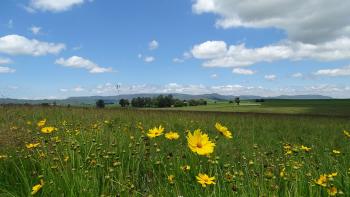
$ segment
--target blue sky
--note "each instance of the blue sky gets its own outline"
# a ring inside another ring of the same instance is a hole
[[[310,0],[299,6],[293,1],[266,0],[261,2],[233,0],[151,0],[117,0],[69,0],[65,1],[45,0],[5,0],[0,2],[0,89],[1,97],[23,98],[65,98],[70,96],[93,95],[116,95],[115,85],[120,84],[120,93],[188,93],[192,94],[215,93],[230,95],[244,95],[251,94],[265,96],[305,94],[319,94],[342,98],[350,98],[350,44],[350,19],[346,11],[350,4],[341,1],[332,3],[322,0],[316,5]],[[324,11],[331,9],[334,13]],[[332,17],[335,12],[337,17]]]

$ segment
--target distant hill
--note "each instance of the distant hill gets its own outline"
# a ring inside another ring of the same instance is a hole
[[[17,104],[23,104],[27,103],[30,104],[51,103],[55,102],[59,105],[64,105],[68,104],[75,105],[90,105],[95,104],[96,100],[101,99],[108,103],[117,103],[121,98],[130,100],[137,97],[155,97],[162,94],[124,94],[126,95],[110,96],[91,96],[71,97],[64,99],[52,99],[34,100],[18,99],[4,98],[0,98],[0,104],[6,104],[10,103]],[[185,94],[173,93],[174,98],[182,100],[199,99],[203,99],[211,101],[225,101],[232,100],[237,96],[231,95],[221,95],[216,93],[195,95]],[[284,95],[273,97],[264,97],[253,95],[240,95],[240,100],[263,99],[332,99],[332,97],[325,96],[319,95]],[[161,95],[167,95],[166,93]]]

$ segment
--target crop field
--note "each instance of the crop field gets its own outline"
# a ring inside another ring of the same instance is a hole
[[[231,103],[226,102],[209,102],[208,105],[200,106],[191,106],[175,108],[168,108],[165,110],[174,110],[197,111],[206,111],[229,112],[240,112],[263,113],[292,114],[302,114],[319,115],[342,116],[350,116],[350,99],[309,100],[285,100],[271,99],[264,102],[247,101],[242,101],[240,105],[236,105]]]
[[[100,109],[91,108],[41,107],[37,106],[21,107],[0,107],[0,196],[146,196],[267,196],[350,196],[350,118],[345,116],[344,107],[336,112],[343,117],[333,116],[246,114],[208,112],[139,110],[114,108]]]

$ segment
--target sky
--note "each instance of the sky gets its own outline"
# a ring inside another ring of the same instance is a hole
[[[73,96],[109,95],[137,93],[179,93],[194,94],[217,93],[225,95],[251,95],[268,96],[317,94],[339,98],[350,98],[350,16],[347,12],[350,8],[350,1],[336,0],[305,0],[301,3],[293,0],[120,0],[0,0],[0,98],[40,99],[44,98],[61,99]]]

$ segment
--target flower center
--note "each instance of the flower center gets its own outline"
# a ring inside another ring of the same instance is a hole
[[[202,148],[204,146],[200,143],[197,143],[197,148]]]

